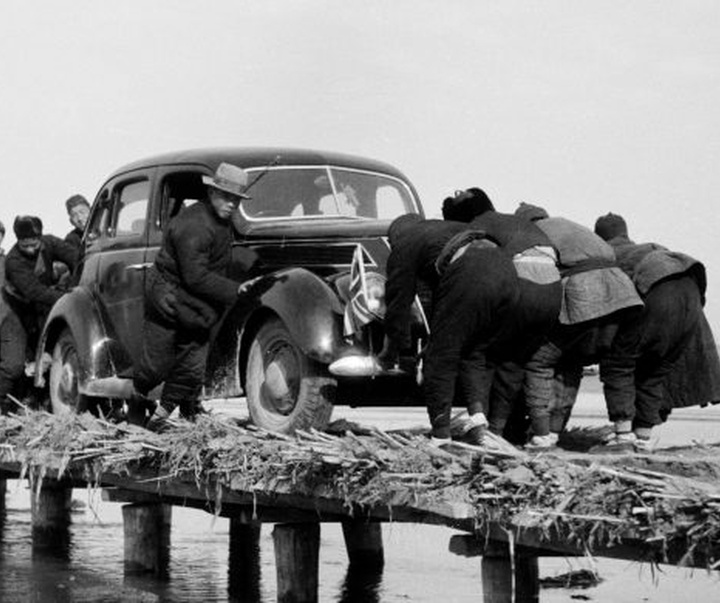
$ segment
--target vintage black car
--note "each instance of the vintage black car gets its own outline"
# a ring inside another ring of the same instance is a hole
[[[97,402],[121,404],[129,395],[134,360],[140,355],[143,323],[145,274],[160,246],[163,229],[178,211],[206,196],[201,176],[211,175],[222,161],[237,165],[248,171],[251,200],[243,202],[233,221],[236,233],[232,271],[235,278],[247,273],[254,281],[247,294],[226,312],[211,341],[204,391],[205,398],[246,396],[252,420],[262,427],[284,432],[328,423],[334,403],[358,405],[404,404],[415,400],[415,376],[412,370],[382,370],[373,358],[381,348],[385,264],[389,253],[386,235],[390,222],[400,214],[424,213],[415,190],[406,177],[394,167],[381,162],[343,154],[284,148],[228,148],[177,152],[141,160],[117,170],[104,183],[94,201],[84,237],[84,255],[78,285],[57,302],[47,320],[38,352],[53,355],[48,380],[52,411],[80,411]],[[353,259],[364,272],[365,300],[373,310],[370,322],[354,332],[345,325],[353,312],[346,308],[355,288],[350,275]],[[427,325],[418,303],[414,328],[418,341],[426,334]]]

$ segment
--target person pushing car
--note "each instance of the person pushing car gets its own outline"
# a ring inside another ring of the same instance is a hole
[[[186,208],[172,219],[164,233],[160,251],[147,275],[145,298],[145,318],[141,356],[133,374],[136,407],[156,386],[164,382],[161,398],[148,423],[148,428],[160,428],[177,405],[182,416],[191,419],[202,410],[199,401],[202,388],[211,330],[226,309],[235,302],[245,288],[241,283],[228,277],[233,239],[231,217],[247,195],[248,176],[242,168],[222,162],[212,177],[202,176],[207,188],[207,198]]]

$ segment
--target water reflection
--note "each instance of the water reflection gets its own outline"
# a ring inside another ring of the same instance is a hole
[[[351,563],[348,568],[338,599],[338,603],[379,603],[383,574],[383,570],[382,565],[368,567],[363,564],[357,563]]]
[[[165,582],[152,577],[125,577],[124,572],[122,505],[105,502],[73,514],[69,532],[59,548],[47,542],[33,551],[33,543],[43,540],[33,533],[30,510],[30,495],[24,483],[10,482],[5,510],[0,503],[0,601],[4,603],[47,602],[73,603],[103,601],[108,603],[198,601],[205,603],[249,602],[266,603],[276,602],[275,561],[269,526],[264,527],[265,533],[258,540],[253,530],[238,537],[243,546],[233,542],[233,521],[212,517],[199,511],[174,506],[169,577]],[[428,603],[438,601],[465,603],[482,601],[481,559],[456,557],[448,551],[449,530],[440,527],[394,523],[382,525],[385,555],[385,569],[369,570],[364,564],[349,564],[342,530],[339,524],[323,524],[320,557],[319,601],[378,603]],[[662,566],[662,575],[651,576],[647,566],[598,558],[593,566],[606,579],[597,586],[581,592],[595,601],[665,603],[672,600],[716,601],[719,578],[714,574]],[[561,558],[541,558],[540,576],[556,575],[568,571],[569,561]],[[541,592],[541,600],[556,603],[573,603],[579,596],[572,588]],[[84,491],[75,489],[75,497],[81,498]]]
[[[243,523],[239,521],[230,520],[228,571],[228,594],[231,601],[241,603],[258,603],[262,602],[261,593],[260,535],[261,527],[259,523]]]

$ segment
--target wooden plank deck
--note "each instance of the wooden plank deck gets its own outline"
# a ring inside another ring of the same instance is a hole
[[[639,515],[651,517],[654,502],[685,505],[681,509],[698,508],[698,517],[720,515],[720,491],[716,481],[720,458],[717,450],[684,454],[676,452],[643,457],[611,458],[565,452],[538,457],[460,448],[455,454],[428,449],[423,439],[383,433],[370,428],[371,437],[348,433],[343,437],[324,434],[301,434],[296,438],[257,433],[234,425],[208,424],[211,440],[189,442],[197,456],[237,452],[236,447],[247,446],[250,453],[270,443],[275,455],[264,479],[249,480],[241,465],[228,468],[219,456],[213,457],[216,465],[190,467],[182,456],[181,470],[161,470],[155,457],[167,456],[178,439],[192,436],[196,427],[189,425],[165,438],[147,431],[148,446],[137,444],[144,430],[126,432],[113,426],[102,427],[115,432],[100,434],[101,444],[95,445],[87,433],[102,430],[96,425],[61,424],[54,433],[53,418],[38,417],[47,424],[27,423],[33,432],[19,438],[16,425],[13,438],[1,445],[0,473],[7,478],[27,477],[37,485],[37,479],[54,480],[77,487],[102,487],[106,501],[160,503],[192,507],[249,522],[294,523],[366,521],[423,523],[444,526],[466,533],[452,538],[451,550],[462,555],[482,555],[490,542],[532,555],[591,555],[716,568],[720,550],[713,524],[687,524],[685,531],[658,531],[652,522],[582,511],[582,506],[570,511],[563,505],[584,496],[581,488],[592,487],[593,481],[614,480],[638,499]],[[372,477],[390,488],[376,497],[357,497],[355,491],[339,489],[331,480],[343,475],[341,466],[352,476],[357,466],[372,467]],[[334,477],[325,481],[314,475],[311,484],[276,478],[291,462],[308,469],[327,467]],[[394,456],[412,452],[410,463],[425,459],[419,474],[393,466]],[[553,507],[543,507],[531,496],[552,485]],[[83,440],[78,450],[43,448],[42,437],[71,447]],[[701,548],[687,535],[698,527],[709,530]],[[556,485],[555,469],[569,467],[567,485]],[[106,463],[103,454],[117,458],[142,458],[147,462]],[[431,485],[412,481],[414,475],[435,479]],[[676,474],[662,474],[657,469],[671,465]],[[567,501],[558,503],[557,488]],[[105,452],[111,442],[112,454]],[[65,432],[77,428],[78,434]]]

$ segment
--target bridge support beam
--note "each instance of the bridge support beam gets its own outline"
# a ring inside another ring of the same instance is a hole
[[[124,567],[126,575],[152,574],[158,577],[166,577],[168,572],[172,506],[158,503],[138,503],[123,505],[124,541]]]
[[[260,522],[248,521],[235,517],[230,517],[229,540],[228,592],[231,597],[239,601],[251,601],[260,600],[261,596],[260,541],[261,526]]]
[[[349,562],[361,566],[365,569],[381,569],[384,565],[384,556],[381,524],[376,521],[347,520],[342,522],[342,526]]]
[[[320,523],[308,523],[276,524],[273,531],[273,536],[277,575],[277,603],[316,603],[318,598],[319,545],[320,541]]]

